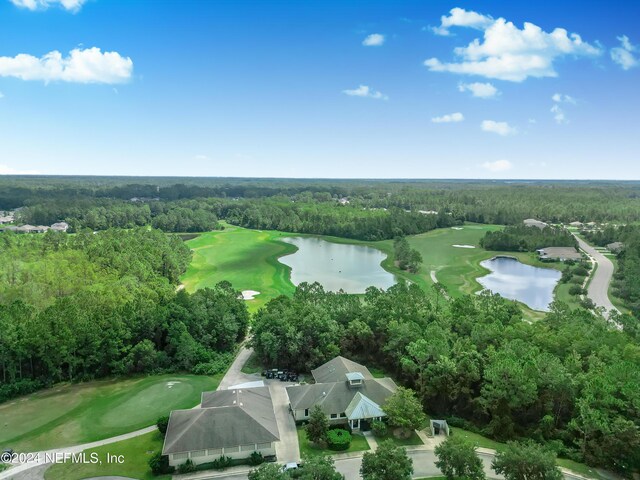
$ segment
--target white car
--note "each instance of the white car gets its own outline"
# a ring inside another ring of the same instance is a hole
[[[294,462],[290,462],[282,466],[281,470],[284,472],[297,469],[301,466],[298,463]]]

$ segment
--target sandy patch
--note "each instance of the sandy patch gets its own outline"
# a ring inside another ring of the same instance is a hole
[[[167,387],[170,389],[175,385],[181,383],[180,381],[168,381],[170,382],[166,382]]]
[[[457,248],[461,248],[472,249],[476,248],[475,246],[471,245],[464,245],[454,244],[453,247]]]
[[[463,227],[450,227],[454,230],[463,230]]]
[[[183,284],[181,284],[177,286],[176,291],[177,292],[178,292],[184,289],[185,287],[185,285]]]
[[[255,296],[260,294],[260,292],[252,290],[245,290],[241,292],[243,300],[252,300],[256,297]]]

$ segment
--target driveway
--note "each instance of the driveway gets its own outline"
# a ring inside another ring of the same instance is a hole
[[[596,306],[604,308],[605,318],[613,311],[618,312],[617,308],[610,301],[608,295],[609,286],[613,276],[614,268],[613,263],[604,255],[580,238],[574,235],[579,243],[580,248],[588,254],[594,261],[598,265],[588,287],[587,296],[594,302]]]
[[[232,386],[263,379],[259,374],[253,374],[251,375],[242,373],[241,370],[253,352],[253,349],[243,346],[239,352],[231,366],[221,381],[218,387],[218,390],[225,390]]]
[[[297,432],[295,422],[293,417],[289,410],[289,406],[288,397],[285,388],[295,384],[288,382],[281,382],[277,380],[267,380],[271,395],[281,440],[276,445],[276,452],[279,463],[299,462],[300,455]]]

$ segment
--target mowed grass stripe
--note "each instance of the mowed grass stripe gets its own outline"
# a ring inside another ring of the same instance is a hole
[[[160,375],[116,380],[103,380],[74,385],[59,386],[17,399],[0,405],[0,417],[2,421],[0,432],[0,444],[11,447],[18,451],[36,451],[90,442],[130,432],[154,424],[158,417],[168,414],[172,409],[191,408],[199,403],[202,391],[215,390],[222,376],[211,377],[191,375]],[[181,382],[173,384],[169,389],[169,382]]]

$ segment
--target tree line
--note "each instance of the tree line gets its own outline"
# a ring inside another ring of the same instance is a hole
[[[177,280],[187,267],[191,253],[180,239],[155,230],[141,228],[132,230],[108,230],[97,234],[85,233],[74,235],[52,232],[42,235],[19,235],[8,232],[0,235],[0,401],[61,381],[80,381],[111,375],[173,371],[187,371],[210,374],[225,370],[239,341],[244,337],[249,319],[245,304],[231,285],[225,282],[192,294],[176,290]]]
[[[516,225],[518,226],[509,226],[501,230],[487,232],[484,237],[480,239],[480,245],[487,250],[498,251],[532,252],[545,247],[572,247],[577,248],[577,241],[570,232],[563,228],[547,226],[541,229],[534,226]]]
[[[617,319],[625,326],[622,332],[616,330],[603,318],[583,309],[572,310],[557,302],[544,319],[532,324],[523,321],[521,311],[515,303],[491,294],[465,296],[446,302],[440,289],[427,293],[415,285],[396,285],[385,292],[371,287],[362,299],[344,294],[326,292],[317,284],[300,284],[292,298],[282,297],[273,300],[255,315],[252,344],[263,365],[307,371],[339,354],[382,368],[416,391],[425,410],[433,416],[447,418],[450,424],[472,430],[502,441],[530,438],[561,456],[630,475],[640,467],[640,411],[634,406],[640,404],[640,332],[635,319],[627,316]]]

